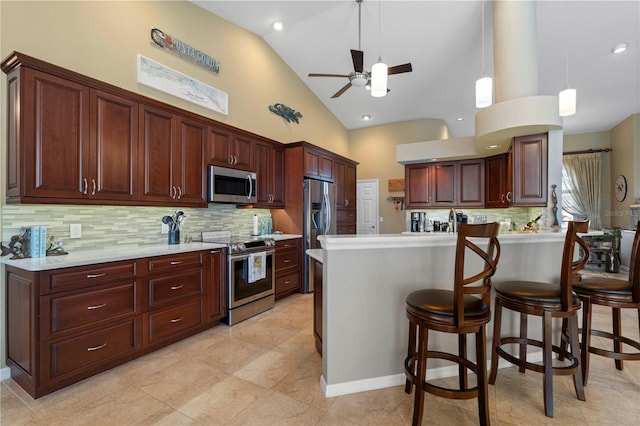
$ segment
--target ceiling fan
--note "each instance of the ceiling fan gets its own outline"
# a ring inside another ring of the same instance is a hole
[[[354,71],[347,74],[308,73],[308,77],[331,77],[348,78],[349,82],[334,94],[330,98],[336,98],[340,96],[352,86],[358,87],[362,87],[370,84],[371,76],[371,72],[364,69],[364,53],[361,49],[361,10],[362,0],[356,0],[359,6],[358,38],[359,50],[351,49],[351,54]],[[387,75],[404,73],[412,71],[412,66],[410,62],[405,64],[388,67]]]

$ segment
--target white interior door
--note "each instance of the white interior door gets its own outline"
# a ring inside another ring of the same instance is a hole
[[[357,180],[357,234],[378,234],[379,230],[379,202],[378,179],[371,179],[367,180]]]

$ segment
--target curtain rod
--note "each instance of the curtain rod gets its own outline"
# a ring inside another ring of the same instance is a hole
[[[609,152],[613,150],[609,148],[605,148],[607,149],[592,149],[577,151],[563,152],[563,155],[579,154],[590,153]]]

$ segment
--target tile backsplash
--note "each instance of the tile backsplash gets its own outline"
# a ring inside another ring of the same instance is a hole
[[[455,209],[467,215],[469,223],[474,223],[474,218],[478,216],[486,216],[486,222],[496,222],[509,221],[515,224],[516,227],[521,228],[541,214],[542,216],[538,222],[542,230],[548,229],[553,222],[552,213],[547,213],[547,209],[540,207],[525,208],[521,207],[511,207],[502,209]],[[411,222],[411,212],[426,212],[427,218],[438,218],[447,222],[449,215],[449,209],[428,209],[422,210],[414,209],[406,212],[406,217],[407,225],[406,230],[409,231]],[[557,219],[561,220],[560,215]]]
[[[46,225],[48,235],[54,235],[56,240],[63,240],[65,250],[90,249],[121,245],[162,243],[167,241],[168,236],[161,233],[161,221],[163,216],[173,214],[177,208],[170,207],[81,206],[73,205],[35,205],[20,204],[2,206],[2,242],[6,246],[12,235],[18,234],[21,226],[38,225]],[[180,208],[187,217],[181,228],[181,239],[189,235],[195,239],[200,237],[200,232],[214,230],[229,230],[234,235],[249,235],[253,228],[253,215],[257,214],[259,218],[272,216],[269,209],[237,209],[235,205],[219,204],[211,204],[206,208]],[[70,239],[70,224],[81,224],[83,237]]]

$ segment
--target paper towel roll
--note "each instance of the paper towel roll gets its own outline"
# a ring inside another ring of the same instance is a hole
[[[253,221],[253,230],[252,235],[259,235],[259,222],[257,214],[254,214]]]

